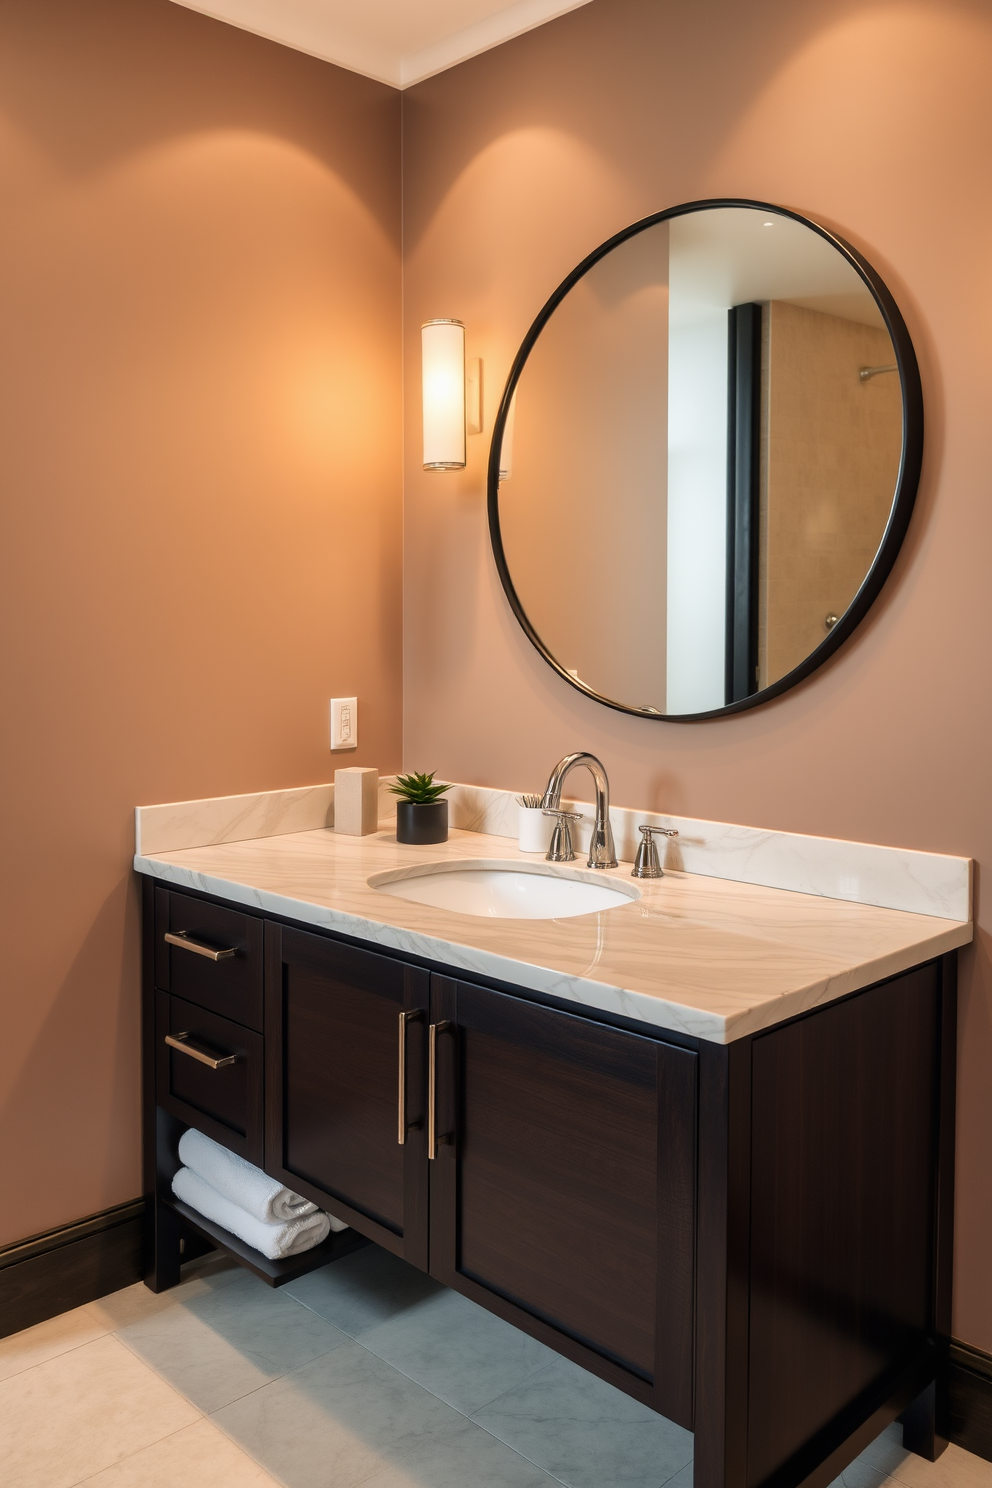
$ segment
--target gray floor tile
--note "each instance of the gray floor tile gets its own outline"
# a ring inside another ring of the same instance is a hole
[[[353,1337],[444,1291],[439,1283],[378,1246],[371,1245],[287,1285],[283,1290]]]
[[[559,1488],[551,1477],[358,1344],[347,1342],[343,1347],[219,1411],[212,1417],[251,1457],[290,1488],[477,1488]]]
[[[852,1462],[832,1483],[828,1488],[880,1488],[887,1481],[885,1475],[859,1457]]]
[[[216,1291],[195,1297],[121,1328],[117,1335],[123,1343],[204,1411],[211,1412],[261,1387],[265,1383],[346,1343],[346,1336],[324,1319],[244,1271],[238,1279]]]
[[[693,1435],[564,1359],[556,1358],[523,1384],[474,1414],[471,1418],[572,1488],[661,1488],[692,1460]]]
[[[671,1478],[665,1486],[665,1488],[693,1488],[693,1464],[690,1462],[687,1466],[683,1468]]]
[[[443,1290],[386,1322],[358,1335],[362,1344],[455,1408],[469,1415],[521,1383],[556,1357],[544,1346],[452,1290]]]

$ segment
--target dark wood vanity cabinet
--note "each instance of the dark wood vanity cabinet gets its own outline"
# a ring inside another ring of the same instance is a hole
[[[275,1284],[372,1239],[695,1433],[695,1488],[821,1488],[899,1414],[908,1446],[932,1457],[941,1447],[935,1385],[949,1328],[955,1036],[954,954],[724,1046],[474,981],[145,880],[145,1162],[151,1213],[148,1284],[158,1290],[179,1280],[179,1243],[207,1234]],[[171,1199],[179,1136],[193,1124],[351,1225],[311,1255],[265,1266]],[[219,1058],[216,1070],[164,1041],[167,1034]]]

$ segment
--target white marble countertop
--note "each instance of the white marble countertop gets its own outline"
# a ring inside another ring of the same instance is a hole
[[[664,879],[637,882],[641,897],[607,911],[559,920],[487,919],[412,903],[374,890],[366,882],[372,874],[417,864],[457,859],[518,860],[534,866],[541,858],[519,852],[513,837],[453,829],[446,844],[424,848],[398,844],[391,821],[370,837],[338,835],[327,826],[177,848],[140,840],[134,868],[160,880],[382,946],[656,1026],[723,1044],[840,997],[970,942],[971,921],[898,909],[692,872],[667,871]],[[145,834],[176,832],[178,806],[169,819],[146,817]],[[629,861],[601,875],[632,883]],[[201,804],[223,814],[215,803],[180,803],[184,811]],[[328,800],[319,798],[320,821],[326,819]],[[235,832],[214,824],[213,837]],[[965,862],[935,858],[936,867]],[[581,856],[572,867],[584,870]]]

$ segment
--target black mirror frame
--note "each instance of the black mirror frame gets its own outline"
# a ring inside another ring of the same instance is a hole
[[[488,465],[488,517],[491,542],[499,578],[518,623],[541,656],[565,682],[591,699],[632,716],[670,722],[693,722],[736,714],[768,702],[805,680],[844,644],[864,618],[886,581],[907,532],[918,488],[923,456],[924,414],[922,388],[916,355],[906,324],[888,288],[875,270],[850,244],[811,219],[784,207],[751,199],[717,198],[684,203],[643,218],[608,239],[578,264],[551,295],[531,325],[512,364],[495,420]],[[743,699],[703,712],[669,715],[626,705],[601,694],[570,674],[552,654],[532,626],[514,587],[506,560],[499,523],[499,464],[503,433],[510,403],[529,354],[550,317],[575,284],[597,263],[617,246],[653,225],[685,214],[718,208],[749,208],[790,218],[822,236],[850,263],[873,294],[893,343],[903,396],[903,440],[894,498],[883,536],[871,567],[848,608],[822,642],[798,666],[771,685]]]

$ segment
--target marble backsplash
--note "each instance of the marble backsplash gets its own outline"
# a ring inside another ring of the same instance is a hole
[[[675,828],[680,836],[668,841],[665,866],[672,870],[963,921],[971,920],[972,862],[967,858],[700,820],[616,806],[610,810],[618,858],[633,862],[642,822]],[[307,787],[145,807],[136,809],[136,852],[146,858],[162,852],[324,829],[333,826],[333,783]],[[512,791],[456,783],[449,794],[449,821],[452,828],[508,838],[517,836],[517,799]],[[594,814],[591,802],[564,802],[584,818],[576,827],[576,852],[586,852]],[[395,798],[388,789],[395,776],[380,778],[380,827],[385,827],[395,816]]]

